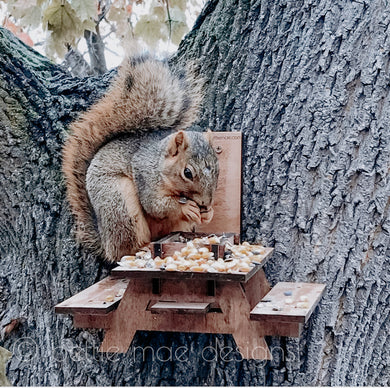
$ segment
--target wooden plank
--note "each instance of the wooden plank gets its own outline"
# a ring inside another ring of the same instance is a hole
[[[83,314],[79,314],[77,313],[73,315],[73,326],[76,328],[92,328],[107,329],[110,327],[112,316],[115,310],[114,310],[106,314],[99,315],[95,314],[91,315]]]
[[[292,337],[296,337],[296,338],[300,337],[303,327],[303,323],[295,322],[287,322],[271,321],[267,321],[263,323],[257,322],[261,324],[262,328],[263,335],[268,336]]]
[[[55,306],[55,312],[59,314],[82,314],[91,315],[95,314],[100,315],[108,313],[117,307],[126,289],[130,279],[109,276],[70,298]]]
[[[245,293],[246,298],[249,304],[251,311],[263,297],[265,295],[271,290],[269,283],[267,280],[263,269],[260,269],[253,277],[250,281],[241,285]]]
[[[317,305],[325,289],[325,284],[305,283],[298,283],[280,282],[255,306],[250,315],[252,320],[259,320],[263,322],[269,322],[282,323],[287,322],[306,323],[311,314]]]
[[[255,266],[250,272],[246,273],[235,272],[229,273],[215,273],[201,272],[179,271],[168,271],[157,269],[136,269],[119,266],[111,271],[112,276],[115,277],[135,279],[143,279],[158,278],[162,279],[179,280],[189,279],[196,280],[210,280],[225,281],[246,282],[257,272],[260,266]]]
[[[214,198],[214,214],[213,218],[209,224],[200,226],[196,230],[201,232],[210,233],[222,233],[231,232],[240,234],[241,214],[241,176],[242,154],[242,134],[239,132],[212,132],[212,142],[213,146],[216,150],[219,162],[219,167],[220,171],[217,190]]]
[[[149,309],[154,313],[163,313],[167,312],[172,313],[204,314],[209,310],[210,303],[200,302],[186,302],[188,303],[181,302],[159,301],[151,305]]]
[[[189,279],[224,281],[232,281],[245,283],[261,269],[269,259],[274,249],[269,247],[264,248],[265,252],[258,264],[253,267],[250,272],[246,273],[236,272],[226,273],[228,272],[220,272],[216,273],[206,272],[176,271],[167,271],[158,269],[130,268],[119,266],[115,268],[110,272],[113,277],[128,278],[135,278],[145,279],[154,278],[178,280]]]

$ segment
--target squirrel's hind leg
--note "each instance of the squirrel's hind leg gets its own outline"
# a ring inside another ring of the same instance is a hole
[[[112,262],[120,260],[122,256],[136,253],[139,248],[150,242],[150,230],[143,214],[134,183],[127,175],[118,175],[111,176],[100,176],[99,180],[94,180],[95,185],[87,185],[88,193],[97,218],[98,227],[99,233],[106,258]],[[102,185],[97,184],[100,181],[105,181]]]

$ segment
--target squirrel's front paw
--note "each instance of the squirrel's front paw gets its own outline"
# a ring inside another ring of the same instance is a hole
[[[200,211],[201,219],[202,224],[208,224],[212,220],[214,212],[213,208],[210,206],[206,207],[201,207]]]
[[[182,213],[185,219],[189,221],[195,222],[197,224],[201,224],[202,222],[200,210],[198,206],[195,201],[189,200],[181,205]]]

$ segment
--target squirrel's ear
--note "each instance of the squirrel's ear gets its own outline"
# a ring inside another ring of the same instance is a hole
[[[175,156],[180,152],[186,150],[188,146],[188,138],[184,131],[180,130],[176,134],[172,135],[171,139],[169,141],[167,149],[169,157],[170,156]]]
[[[212,131],[208,128],[208,129],[204,134],[204,136],[211,146],[213,145],[212,143],[213,139],[213,135]]]

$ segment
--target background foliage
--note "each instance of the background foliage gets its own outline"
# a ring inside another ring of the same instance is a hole
[[[63,62],[75,75],[102,74],[108,70],[107,62],[113,63],[107,56],[116,56],[118,62],[123,56],[136,42],[145,48],[155,51],[167,50],[174,51],[193,23],[199,13],[204,1],[200,0],[0,0],[4,14],[3,25],[10,30],[28,45],[36,48],[43,47],[42,52],[54,61]]]

